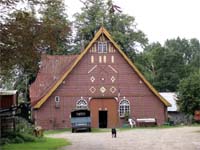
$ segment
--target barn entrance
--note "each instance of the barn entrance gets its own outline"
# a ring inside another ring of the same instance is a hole
[[[107,128],[107,111],[99,111],[99,128]]]
[[[103,99],[94,99],[90,100],[89,106],[90,108],[91,115],[91,119],[92,127],[97,128],[109,128],[116,127],[118,124],[118,107],[118,103],[115,99],[109,98],[111,99],[106,99],[107,98]]]

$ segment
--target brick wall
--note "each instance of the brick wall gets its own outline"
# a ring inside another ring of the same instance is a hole
[[[100,108],[104,109],[106,108],[108,112],[108,127],[117,126],[118,122],[122,127],[123,120],[118,118],[118,107],[120,99],[124,97],[129,100],[131,112],[130,115],[133,118],[156,118],[159,125],[164,123],[166,119],[166,107],[152,92],[139,77],[136,73],[125,60],[115,48],[112,52],[100,54],[90,50],[88,52],[70,74],[57,89],[41,107],[40,109],[36,110],[34,115],[37,124],[42,126],[47,129],[51,129],[60,128],[70,127],[70,112],[75,108],[77,100],[78,100],[82,97],[87,101],[92,113],[92,127],[98,127],[98,111]],[[60,96],[60,108],[55,108],[55,102],[54,100],[55,96]],[[92,86],[96,90],[91,90]],[[111,91],[112,86],[115,90]],[[118,101],[114,100],[119,97]],[[99,60],[101,55],[101,61]],[[92,75],[94,78],[92,81]],[[104,90],[101,90],[103,86]]]

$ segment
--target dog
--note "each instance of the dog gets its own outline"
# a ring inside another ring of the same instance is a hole
[[[116,138],[117,137],[117,133],[115,128],[113,128],[111,129],[112,137],[112,138]]]

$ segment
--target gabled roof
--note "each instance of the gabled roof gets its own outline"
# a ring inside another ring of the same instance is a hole
[[[166,106],[170,106],[170,103],[161,96],[153,87],[144,77],[133,63],[129,59],[112,38],[110,34],[108,32],[104,27],[101,27],[97,33],[96,33],[94,37],[91,41],[83,51],[77,58],[74,62],[69,68],[66,72],[64,72],[62,76],[60,78],[42,98],[38,101],[34,107],[36,109],[40,108],[45,102],[59,86],[63,81],[70,73],[73,70],[83,57],[88,51],[89,49],[93,44],[100,36],[102,34],[104,34],[110,41],[115,47],[127,62],[133,69],[138,75],[141,79],[149,88]]]
[[[61,77],[70,67],[74,62],[78,56],[79,55],[42,55],[41,61],[40,64],[40,69],[37,75],[37,76],[36,80],[32,83],[30,87],[30,91],[31,105],[34,106],[41,98],[45,96],[45,95],[54,85]]]

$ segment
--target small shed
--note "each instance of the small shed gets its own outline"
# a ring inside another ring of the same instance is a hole
[[[174,122],[174,124],[186,123],[187,122],[187,118],[186,118],[185,114],[179,111],[179,108],[177,104],[177,99],[178,101],[177,94],[174,92],[160,92],[159,94],[165,98],[165,99],[172,105],[167,108],[168,113],[168,117],[170,120],[170,121]]]
[[[15,130],[15,116],[17,108],[18,101],[17,98],[17,90],[0,90],[0,118],[1,136],[3,136],[8,132]]]
[[[7,109],[13,106],[16,106],[18,102],[17,99],[17,90],[0,90],[0,109]]]

